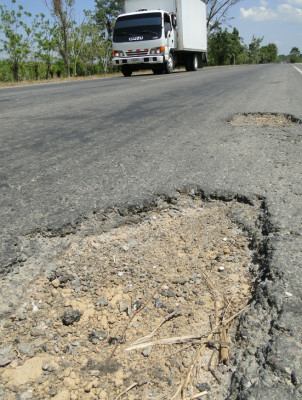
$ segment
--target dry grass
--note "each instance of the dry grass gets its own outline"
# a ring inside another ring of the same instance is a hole
[[[18,82],[0,82],[0,88],[15,87],[21,87],[35,85],[53,84],[71,82],[84,81],[100,79],[104,79],[117,77],[121,77],[124,75],[120,72],[118,73],[114,73],[97,75],[77,77],[73,77],[67,78],[68,77],[60,78],[56,78],[45,80],[47,79],[35,80],[26,80]],[[138,71],[133,73],[133,75],[141,75],[152,74],[152,70],[147,70],[145,71]]]
[[[60,78],[56,78],[45,80],[47,79],[35,80],[26,80],[18,82],[0,82],[0,88],[13,87],[19,87],[35,85],[48,84],[61,83],[70,82],[74,82],[86,80],[104,79],[114,77],[122,76],[122,74],[120,73],[114,73],[112,74],[108,74],[96,75],[84,77],[80,77]]]

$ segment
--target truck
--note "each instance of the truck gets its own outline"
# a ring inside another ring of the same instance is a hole
[[[172,73],[175,67],[184,66],[187,71],[194,71],[202,67],[207,58],[207,36],[206,5],[203,0],[124,0],[124,12],[117,17],[113,34],[112,57],[113,66],[120,66],[124,76],[130,77],[134,71],[151,69],[154,74]]]

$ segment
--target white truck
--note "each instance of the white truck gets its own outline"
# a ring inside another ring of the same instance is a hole
[[[207,38],[206,5],[203,0],[124,0],[124,13],[117,18],[113,35],[112,62],[114,66],[120,66],[124,76],[131,76],[133,71],[144,69],[152,69],[154,74],[171,73],[176,66],[184,66],[187,71],[195,71],[202,66],[207,57]]]

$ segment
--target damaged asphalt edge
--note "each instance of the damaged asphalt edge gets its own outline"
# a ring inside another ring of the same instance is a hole
[[[142,199],[133,204],[125,204],[121,206],[108,207],[103,210],[94,211],[90,216],[80,216],[73,222],[56,229],[48,228],[32,232],[25,237],[23,243],[32,243],[34,238],[39,235],[45,238],[61,237],[61,238],[81,232],[87,235],[95,231],[107,231],[125,224],[139,223],[144,217],[146,212],[166,208],[167,204],[174,205],[181,193],[207,201],[221,201],[226,202],[235,201],[255,207],[257,211],[257,218],[254,222],[244,218],[244,216],[229,215],[230,219],[247,232],[251,240],[251,247],[255,252],[255,261],[259,266],[254,285],[255,290],[250,309],[240,318],[237,331],[236,341],[233,351],[233,357],[235,361],[233,377],[228,399],[245,399],[262,398],[274,387],[277,393],[284,393],[287,399],[291,398],[298,383],[293,372],[284,372],[284,368],[271,365],[269,356],[273,349],[275,331],[278,327],[278,320],[282,312],[283,304],[286,300],[285,290],[286,284],[283,279],[283,273],[273,266],[273,256],[277,244],[275,234],[283,234],[270,222],[270,215],[265,198],[252,194],[239,194],[231,191],[206,189],[195,185],[187,185],[186,187],[169,194],[155,195],[148,199]],[[25,245],[25,249],[20,246],[19,253],[8,267],[8,273],[17,267],[21,268],[29,255],[34,251],[33,247]]]

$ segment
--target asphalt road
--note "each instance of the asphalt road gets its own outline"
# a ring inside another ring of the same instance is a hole
[[[293,388],[287,388],[281,378],[271,384],[272,389],[268,398],[273,399],[284,390],[283,398],[301,398],[297,387],[302,384],[302,371],[298,372],[298,359],[285,359],[295,355],[286,350],[288,345],[297,354],[301,354],[302,325],[301,310],[302,265],[301,256],[302,189],[301,184],[301,125],[290,127],[241,127],[229,125],[228,120],[237,113],[258,112],[288,113],[302,120],[302,65],[278,64],[274,65],[240,66],[204,69],[194,73],[178,72],[163,76],[142,75],[56,84],[0,89],[0,227],[1,241],[0,271],[5,271],[18,260],[24,259],[21,245],[23,236],[47,230],[60,235],[66,226],[74,225],[82,218],[88,218],[96,211],[107,206],[136,203],[157,194],[170,193],[185,186],[197,185],[208,193],[236,193],[242,196],[255,196],[265,199],[274,238],[271,260],[281,293],[292,293],[291,302],[282,303],[282,323],[291,338],[299,339],[295,346],[277,335],[274,341],[281,346],[282,359],[295,375]],[[251,387],[241,389],[257,397]],[[271,291],[277,290],[272,279]],[[257,385],[259,396],[263,394]]]

